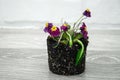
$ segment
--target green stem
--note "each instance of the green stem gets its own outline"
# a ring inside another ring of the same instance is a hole
[[[88,18],[86,17],[82,19],[81,19],[77,26],[78,27],[84,19]]]
[[[71,48],[73,44],[71,35],[67,32],[66,33],[69,37],[69,45]]]
[[[59,39],[57,45],[53,48],[56,48],[59,44],[62,38],[64,32],[62,32]]]
[[[73,29],[75,26],[83,16],[83,14],[74,24]]]
[[[75,65],[77,66],[83,55],[84,51],[84,46],[82,42],[83,41],[81,41],[77,39],[76,38],[75,42],[78,42],[79,46],[80,44],[82,48],[80,48],[78,52],[76,57],[76,61]]]
[[[76,32],[78,28],[82,21],[88,17],[84,17],[86,18],[81,19],[79,23],[77,25],[75,29],[74,27],[74,29]]]
[[[62,32],[60,37],[58,41],[58,45],[60,42],[60,41],[62,38],[64,32]]]

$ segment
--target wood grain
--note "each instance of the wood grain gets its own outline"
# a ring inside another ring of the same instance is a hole
[[[84,74],[73,76],[62,76],[51,73],[48,68],[47,53],[46,49],[9,49],[5,48],[7,49],[0,49],[0,80],[64,80],[80,80],[78,79],[85,80],[119,80],[120,78],[120,56],[119,51],[88,51],[87,60],[86,70]]]
[[[120,34],[120,30],[94,30],[90,31],[89,36],[90,34],[90,41],[87,53],[86,67],[86,71],[82,74],[81,75],[69,76],[64,76],[53,74],[53,73],[49,71],[48,66],[47,55],[46,44],[44,43],[46,38],[46,34],[43,34],[43,32],[39,32],[39,30],[6,30],[2,29],[4,30],[0,30],[0,80],[120,80],[120,40],[119,36]]]

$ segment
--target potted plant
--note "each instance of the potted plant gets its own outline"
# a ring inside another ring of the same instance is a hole
[[[85,68],[86,53],[88,42],[88,35],[87,28],[85,22],[83,22],[83,20],[89,17],[91,17],[91,13],[89,9],[85,10],[80,18],[75,22],[73,26],[70,25],[66,22],[63,23],[61,27],[60,25],[60,29],[51,23],[46,23],[46,25],[44,29],[44,31],[50,34],[47,38],[47,44],[48,58],[48,62],[50,71],[52,71],[54,73],[62,75],[72,75],[79,74],[83,72],[84,72]]]

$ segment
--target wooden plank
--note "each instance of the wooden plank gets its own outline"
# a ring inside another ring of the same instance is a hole
[[[4,29],[0,29],[0,80],[120,80],[120,40],[119,36],[120,34],[120,30],[91,30],[89,31],[90,41],[88,48],[87,54],[86,69],[85,73],[81,74],[82,75],[70,76],[62,76],[51,73],[48,68],[47,54],[46,45],[45,41],[47,34],[44,34],[41,29],[39,30],[26,30]]]
[[[16,49],[0,48],[0,80],[49,80],[47,79],[54,80],[72,80],[76,79],[74,80],[119,80],[120,78],[120,56],[119,51],[88,51],[87,54],[87,61],[86,69],[85,73],[81,74],[82,75],[70,76],[62,76],[51,73],[48,68],[47,56],[47,52],[46,49]]]

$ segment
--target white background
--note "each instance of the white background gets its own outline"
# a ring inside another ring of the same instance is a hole
[[[61,20],[61,19],[65,20],[69,22],[74,22],[80,15],[81,17],[82,12],[87,8],[89,8],[91,10],[92,14],[92,18],[89,20],[87,21],[90,23],[111,24],[119,24],[120,22],[120,0],[0,0],[0,23],[8,22],[21,21],[45,21],[58,22],[58,24]]]

